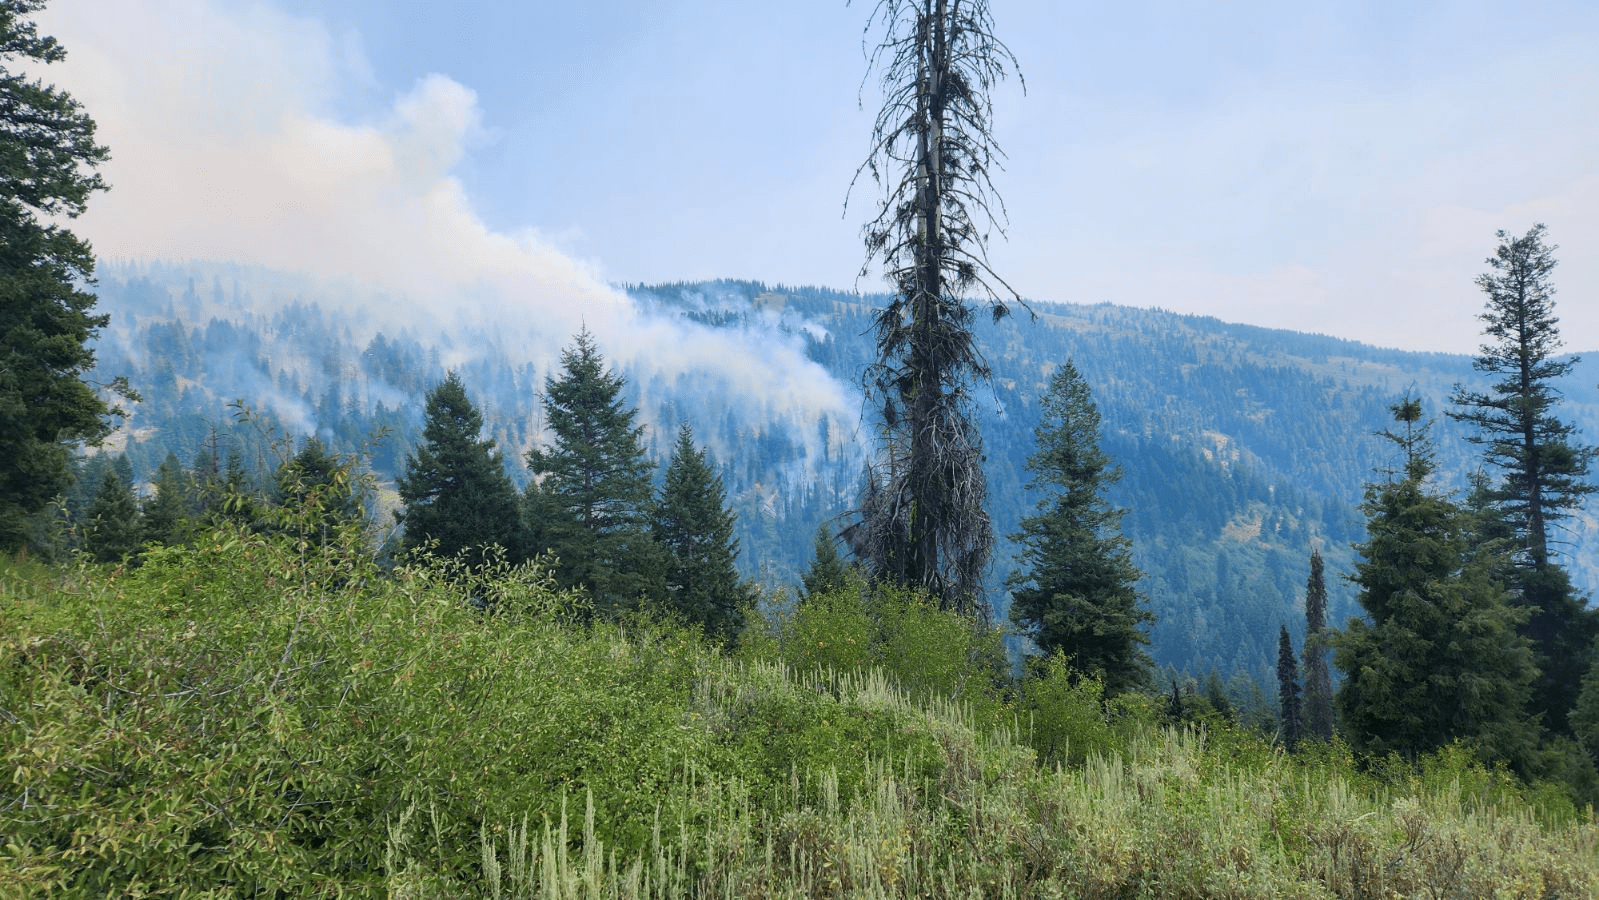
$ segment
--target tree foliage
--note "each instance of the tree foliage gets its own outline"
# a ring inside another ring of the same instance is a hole
[[[1011,618],[1032,637],[1044,654],[1061,653],[1079,671],[1101,679],[1109,695],[1150,685],[1147,626],[1155,618],[1142,604],[1135,584],[1141,575],[1130,559],[1131,542],[1119,530],[1123,511],[1108,505],[1102,494],[1121,475],[1098,446],[1100,418],[1085,381],[1070,361],[1055,372],[1042,402],[1043,418],[1035,432],[1037,448],[1027,463],[1033,489],[1047,492],[1034,515],[1024,518],[1014,539],[1021,545],[1020,568],[1006,580],[1012,589]]]
[[[802,601],[844,588],[848,582],[851,568],[838,552],[836,537],[824,523],[819,527],[816,534],[811,565],[802,576]]]
[[[1287,626],[1283,624],[1280,628],[1277,670],[1278,690],[1282,741],[1289,751],[1296,749],[1303,734],[1303,721],[1301,691],[1298,666]]]
[[[198,500],[192,476],[182,465],[175,454],[169,453],[159,466],[153,484],[153,493],[144,503],[141,510],[144,539],[161,545],[177,545],[185,542],[194,526]]]
[[[694,446],[692,430],[685,424],[680,430],[653,515],[653,536],[665,554],[666,602],[667,606],[711,636],[726,639],[734,637],[742,624],[741,606],[753,599],[753,591],[740,581],[735,564],[740,549],[733,535],[734,517],[727,507],[726,492],[707,451]]]
[[[40,36],[29,16],[43,7],[43,0],[0,0],[0,550],[18,549],[28,541],[31,519],[68,485],[70,445],[105,435],[108,406],[83,379],[96,360],[87,344],[109,320],[93,313],[95,297],[80,287],[92,280],[94,260],[90,246],[62,223],[82,213],[91,194],[107,187],[94,169],[109,157],[106,148],[95,143],[95,123],[69,94],[15,71],[16,64],[53,63],[65,58],[65,49],[52,37]]]
[[[1553,307],[1554,288],[1548,277],[1557,264],[1553,254],[1557,247],[1544,244],[1546,227],[1538,223],[1519,239],[1497,231],[1500,244],[1487,262],[1491,269],[1476,280],[1487,297],[1486,309],[1481,315],[1487,337],[1472,365],[1494,380],[1486,392],[1456,386],[1450,415],[1479,429],[1470,439],[1484,447],[1484,460],[1503,474],[1494,496],[1506,516],[1515,524],[1527,563],[1540,570],[1549,564],[1550,524],[1570,514],[1597,487],[1587,480],[1589,465],[1598,450],[1575,441],[1574,429],[1554,414],[1561,395],[1554,382],[1571,371],[1579,358],[1556,355],[1562,344]]]
[[[1385,433],[1403,452],[1403,467],[1387,480],[1369,486],[1365,501],[1368,539],[1357,547],[1361,557],[1353,577],[1367,619],[1353,619],[1335,641],[1337,665],[1346,674],[1335,698],[1345,735],[1354,749],[1379,755],[1394,751],[1412,758],[1458,740],[1470,741],[1485,757],[1525,767],[1539,728],[1526,709],[1535,669],[1527,642],[1515,632],[1522,615],[1509,606],[1507,589],[1494,577],[1495,559],[1471,546],[1470,516],[1425,484],[1432,472],[1432,452],[1419,401],[1407,399],[1393,408],[1402,429]]]
[[[297,453],[279,467],[275,475],[275,486],[278,504],[294,507],[300,514],[292,520],[299,536],[306,540],[325,542],[334,538],[341,524],[364,523],[365,513],[363,499],[353,472],[353,461],[328,451],[319,439],[312,437],[306,439]],[[496,490],[488,495],[489,501],[504,510],[504,494]],[[514,531],[506,540],[518,541]],[[518,519],[513,515],[511,520],[514,524]],[[520,551],[520,546],[509,549]]]
[[[979,433],[970,414],[969,388],[990,373],[973,337],[973,309],[964,297],[975,292],[985,295],[996,319],[1007,313],[1005,298],[1016,295],[987,265],[986,236],[1004,210],[993,190],[991,174],[1002,154],[991,133],[991,90],[1015,67],[1014,58],[996,37],[986,0],[878,0],[867,29],[880,25],[883,35],[870,56],[886,95],[874,125],[872,152],[862,167],[884,190],[877,214],[864,228],[867,257],[863,275],[879,260],[893,293],[875,318],[877,357],[866,378],[881,407],[882,451],[860,505],[861,521],[847,531],[852,546],[874,576],[924,590],[958,611],[977,611],[982,605],[979,582],[989,562],[993,541]]]
[[[408,550],[430,545],[435,553],[448,557],[461,555],[474,564],[488,560],[490,546],[497,546],[513,555],[524,553],[519,503],[493,439],[483,438],[483,417],[467,395],[459,377],[453,371],[427,396],[423,444],[407,457],[405,474],[398,480],[398,491],[406,507],[395,515],[405,525],[401,544]]]
[[[135,554],[140,546],[141,530],[137,501],[130,483],[112,467],[107,468],[88,513],[84,537],[85,548],[97,562],[117,562]]]
[[[1306,633],[1303,651],[1303,669],[1304,687],[1302,704],[1303,736],[1328,741],[1333,735],[1335,726],[1330,672],[1327,657],[1331,635],[1327,627],[1327,596],[1323,560],[1319,551],[1313,551],[1310,560],[1310,573],[1307,580],[1305,599]]]
[[[585,327],[561,354],[562,372],[546,378],[544,408],[553,439],[549,447],[535,447],[527,453],[527,462],[539,484],[528,508],[541,510],[548,518],[531,526],[545,537],[545,547],[558,557],[558,575],[564,585],[586,589],[602,611],[629,608],[643,598],[661,599],[665,590],[662,552],[650,534],[653,467],[645,454],[641,426],[635,425],[636,412],[622,397],[626,380],[608,368],[589,331]]]
[[[1556,731],[1567,732],[1566,718],[1588,665],[1587,650],[1599,634],[1599,615],[1585,608],[1563,568],[1552,561],[1553,527],[1577,510],[1584,498],[1599,488],[1588,479],[1590,465],[1599,449],[1578,442],[1574,428],[1556,414],[1562,395],[1554,383],[1572,370],[1579,358],[1557,354],[1562,345],[1554,309],[1555,289],[1550,280],[1558,247],[1545,243],[1546,227],[1539,223],[1519,238],[1497,231],[1500,243],[1477,284],[1488,297],[1481,317],[1487,338],[1472,365],[1493,380],[1486,392],[1455,387],[1451,416],[1478,429],[1470,439],[1483,447],[1483,460],[1501,475],[1498,484],[1485,487],[1485,506],[1495,509],[1514,538],[1516,569],[1511,575],[1521,603],[1530,611],[1522,632],[1532,639],[1541,676],[1535,685],[1533,709]]]

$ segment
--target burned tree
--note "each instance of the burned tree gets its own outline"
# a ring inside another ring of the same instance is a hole
[[[1013,55],[995,38],[987,0],[878,0],[866,32],[882,34],[870,53],[871,69],[879,74],[885,97],[874,124],[872,151],[856,175],[866,172],[884,190],[876,216],[863,228],[868,255],[863,276],[879,261],[893,290],[890,300],[874,317],[878,359],[867,372],[867,388],[881,408],[882,444],[859,510],[860,520],[845,535],[873,576],[927,591],[945,605],[967,613],[984,609],[979,583],[988,563],[994,536],[987,511],[980,436],[968,412],[970,387],[990,372],[974,341],[972,297],[988,306],[996,320],[1008,314],[1007,302],[1021,299],[987,264],[987,232],[1003,229],[1004,210],[989,177],[1003,155],[991,132],[991,89],[1016,67]]]

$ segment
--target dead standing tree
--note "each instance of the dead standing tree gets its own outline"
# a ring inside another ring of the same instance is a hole
[[[996,321],[1009,313],[1007,302],[1021,299],[986,262],[988,230],[1003,231],[1004,210],[989,177],[1004,156],[991,134],[991,89],[1010,72],[1019,72],[1011,52],[994,37],[987,0],[877,0],[866,32],[883,31],[870,53],[870,70],[879,73],[885,97],[874,124],[872,151],[855,176],[867,171],[884,191],[877,214],[863,229],[868,255],[862,276],[879,260],[894,293],[874,319],[878,358],[866,374],[867,389],[881,405],[882,446],[860,506],[860,520],[845,531],[845,539],[875,577],[928,592],[946,606],[966,613],[985,612],[980,583],[994,545],[983,474],[981,437],[969,414],[969,387],[990,372],[974,342],[972,296],[989,306]]]

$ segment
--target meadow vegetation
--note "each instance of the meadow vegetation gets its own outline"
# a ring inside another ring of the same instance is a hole
[[[290,527],[260,531],[219,524],[183,547],[150,547],[136,568],[7,560],[0,584],[0,896],[274,896],[543,897],[798,896],[1189,897],[1587,897],[1599,895],[1599,822],[1558,789],[1484,767],[1462,746],[1416,760],[1359,760],[1336,741],[1285,753],[1271,738],[1210,716],[1172,718],[1165,699],[1133,692],[1107,702],[1101,686],[1051,659],[1014,678],[995,635],[923,598],[850,583],[797,604],[763,603],[736,645],[723,645],[663,614],[595,617],[580,594],[558,591],[541,564],[465,567],[420,557],[380,571],[357,525],[317,541]]]

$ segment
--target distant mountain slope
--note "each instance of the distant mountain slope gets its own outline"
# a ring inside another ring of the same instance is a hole
[[[1476,464],[1474,449],[1442,412],[1453,384],[1476,381],[1468,356],[1386,350],[1321,336],[1258,328],[1155,310],[1035,302],[1032,310],[978,330],[995,379],[975,391],[987,452],[992,512],[999,536],[1009,536],[1037,499],[1024,488],[1040,394],[1053,367],[1071,357],[1092,386],[1106,426],[1102,444],[1127,473],[1115,490],[1157,620],[1153,633],[1155,659],[1179,669],[1266,678],[1274,662],[1277,625],[1302,632],[1302,594],[1312,547],[1327,557],[1333,622],[1356,613],[1347,574],[1361,533],[1361,487],[1394,458],[1374,433],[1388,426],[1388,407],[1408,390],[1422,398],[1435,424],[1442,478],[1457,488]],[[355,449],[379,428],[390,433],[369,455],[376,474],[392,479],[419,435],[422,396],[450,367],[459,371],[521,483],[521,453],[542,435],[539,394],[551,362],[527,357],[491,322],[430,334],[422,325],[385,332],[340,290],[255,271],[203,266],[117,266],[101,266],[101,308],[114,318],[99,347],[101,372],[128,375],[145,396],[123,438],[137,476],[146,478],[169,449],[187,460],[216,433],[263,471],[271,462],[259,428],[318,434],[339,448]],[[675,374],[625,367],[655,456],[665,457],[679,422],[688,422],[716,455],[737,510],[745,573],[774,585],[794,584],[807,564],[816,524],[846,514],[860,480],[875,424],[864,414],[855,423],[801,421],[766,398],[710,389],[686,371]],[[856,391],[870,357],[873,298],[832,290],[720,281],[628,287],[644,314],[804,342],[805,353]],[[1579,365],[1563,411],[1591,440],[1599,438],[1599,372]],[[1598,583],[1596,509],[1570,527],[1566,560],[1585,589]],[[256,424],[241,428],[226,404],[238,398],[257,410]],[[1012,565],[1009,539],[1002,541],[992,581],[996,586]]]

